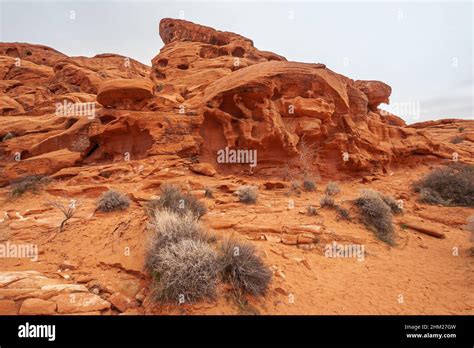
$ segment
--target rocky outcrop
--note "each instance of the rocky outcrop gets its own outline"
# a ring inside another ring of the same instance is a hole
[[[102,84],[101,85],[97,95],[97,101],[105,107],[112,107],[112,108],[129,110],[138,105],[138,109],[141,109],[140,103],[145,102],[153,96],[154,92],[154,85],[150,80],[140,79],[116,79],[107,81]]]
[[[220,31],[186,21],[167,18],[160,22],[160,35],[165,45],[153,60],[151,68],[129,58],[112,54],[102,54],[92,57],[69,57],[43,46],[7,43],[0,45],[0,86],[5,95],[0,98],[0,135],[13,134],[0,147],[4,160],[0,182],[3,186],[12,179],[29,172],[51,174],[68,167],[87,164],[121,161],[125,158],[138,159],[156,155],[176,155],[205,163],[219,172],[248,173],[271,176],[281,176],[286,167],[312,175],[352,175],[356,173],[387,172],[391,166],[405,165],[421,159],[450,158],[454,150],[450,143],[435,143],[428,138],[420,127],[407,127],[401,118],[379,109],[380,104],[389,102],[391,87],[381,81],[355,80],[331,71],[323,64],[290,62],[276,54],[258,50],[250,39],[234,33]],[[217,152],[226,148],[232,150],[255,151],[257,166],[250,166],[248,162],[223,163],[217,160]],[[92,114],[79,113],[75,107],[85,104],[94,109]],[[72,113],[57,113],[62,104],[66,110],[71,107]],[[11,162],[18,152],[21,156],[20,163]],[[191,169],[203,172],[196,163]],[[205,175],[214,175],[214,171],[206,170]]]
[[[379,81],[369,81],[359,80],[354,83],[355,87],[360,90],[367,96],[368,100],[368,105],[370,110],[376,112],[379,105],[383,103],[389,104],[389,99],[391,92],[391,87],[384,83]]]
[[[99,296],[93,293],[89,292],[88,288],[82,285],[68,283],[63,280],[51,278],[40,272],[34,271],[2,271],[0,274],[0,315],[40,315],[71,314],[100,314],[111,307],[111,303],[103,299]]]

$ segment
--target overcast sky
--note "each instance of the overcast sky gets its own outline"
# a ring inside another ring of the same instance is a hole
[[[266,2],[243,1],[33,1],[1,1],[0,42],[26,42],[50,46],[70,56],[93,56],[100,53],[116,53],[131,57],[149,65],[151,60],[163,45],[158,33],[158,22],[165,17],[181,18],[222,30],[236,32],[252,39],[257,48],[277,53],[292,61],[325,63],[329,68],[354,79],[371,79],[384,81],[392,86],[391,105],[384,108],[402,116],[409,123],[430,119],[455,117],[472,119],[474,114],[473,49],[473,3],[452,1],[436,2],[332,2],[310,1],[301,2],[285,1]]]

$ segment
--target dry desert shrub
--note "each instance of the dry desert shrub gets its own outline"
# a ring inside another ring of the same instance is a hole
[[[340,191],[340,187],[339,186],[336,182],[332,181],[330,181],[327,185],[327,186],[325,190],[325,194],[328,196],[333,196],[337,195]]]
[[[155,257],[158,251],[166,247],[171,244],[175,244],[185,239],[190,239],[203,241],[207,238],[204,229],[192,214],[184,215],[179,215],[175,212],[166,209],[164,210],[156,210],[151,220],[150,227],[152,231],[145,263],[147,269],[151,270],[155,261]]]
[[[10,196],[14,197],[18,197],[22,195],[27,192],[37,193],[40,188],[48,184],[52,180],[46,176],[38,175],[32,175],[30,176],[26,176],[16,180],[11,183],[10,190]]]
[[[439,204],[447,206],[474,206],[474,165],[466,164],[453,164],[446,167],[435,169],[419,181],[415,183],[414,187],[415,191],[420,193],[420,201],[430,204]]]
[[[239,291],[253,295],[263,295],[266,291],[271,280],[272,274],[271,270],[265,265],[260,257],[256,254],[256,250],[251,244],[245,243],[232,239],[223,240],[221,247],[221,255],[219,259],[223,279],[229,282],[233,287]]]
[[[178,187],[170,184],[163,184],[161,187],[161,193],[160,198],[149,201],[146,209],[149,216],[153,216],[154,211],[166,209],[174,212],[180,215],[186,215],[191,214],[197,218],[199,218],[206,213],[207,210],[204,204],[193,196],[187,193],[182,193]]]
[[[307,191],[312,192],[316,190],[316,185],[313,180],[309,179],[304,179],[303,182],[303,187],[305,191]]]
[[[308,205],[306,208],[307,215],[312,216],[319,215],[317,210],[316,207],[312,206],[313,205]]]
[[[127,196],[120,192],[114,190],[110,190],[103,193],[97,202],[97,210],[104,212],[108,212],[126,210],[130,204],[130,200]]]
[[[381,199],[383,200],[386,205],[390,208],[392,213],[397,215],[402,213],[403,211],[399,204],[393,197],[386,195],[380,194]]]
[[[252,204],[256,203],[258,196],[258,190],[255,186],[245,185],[238,188],[237,193],[240,202],[242,202],[246,204]]]
[[[359,208],[361,219],[367,226],[373,230],[378,238],[390,245],[394,245],[394,233],[393,229],[391,208],[386,204],[379,193],[371,190],[363,190],[361,196],[355,200],[355,204]]]
[[[193,302],[205,298],[215,298],[219,272],[218,254],[208,244],[198,240],[186,239],[182,239],[180,242],[168,244],[166,247],[156,250],[154,257],[154,262],[151,271],[154,280],[153,293],[154,300],[165,302]]]
[[[334,199],[330,196],[326,194],[320,201],[320,205],[322,208],[326,207],[331,208],[335,207],[335,203]]]
[[[335,208],[339,217],[346,220],[351,220],[351,217],[349,211],[342,207],[338,205],[337,204]]]
[[[71,201],[66,204],[61,203],[56,201],[49,201],[48,204],[49,205],[58,209],[63,213],[64,217],[64,218],[61,223],[59,228],[59,232],[63,232],[65,225],[69,219],[71,219],[75,214],[77,212],[78,202],[74,201]]]

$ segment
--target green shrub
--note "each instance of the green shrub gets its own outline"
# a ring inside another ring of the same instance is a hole
[[[97,202],[97,210],[104,212],[118,211],[125,210],[129,207],[130,203],[130,199],[125,195],[120,192],[114,190],[110,190],[103,193]]]
[[[223,279],[231,284],[237,290],[254,295],[263,295],[266,291],[271,280],[272,274],[271,270],[265,266],[261,258],[257,255],[254,247],[250,244],[231,239],[226,239],[221,246],[221,255],[219,261],[222,272]]]
[[[414,185],[414,190],[420,193],[420,201],[430,204],[439,204],[449,206],[474,206],[474,165],[468,164],[452,164],[452,165],[434,170],[428,174]]]
[[[242,186],[237,190],[237,194],[239,198],[239,201],[244,203],[247,204],[252,204],[256,203],[258,196],[258,191],[256,187],[255,186],[245,185],[246,186]]]
[[[190,194],[181,192],[179,188],[173,185],[163,184],[161,187],[161,194],[159,199],[155,199],[148,202],[146,209],[149,216],[153,216],[154,211],[166,209],[174,212],[180,215],[186,215],[191,214],[197,218],[199,218],[206,213],[207,210],[204,204],[200,202],[197,198]]]
[[[355,204],[359,209],[361,219],[367,226],[373,230],[378,238],[390,245],[394,245],[394,232],[392,222],[392,216],[390,207],[385,203],[378,193],[370,190],[365,190],[360,197],[355,200]]]

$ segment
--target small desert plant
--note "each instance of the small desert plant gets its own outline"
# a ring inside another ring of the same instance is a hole
[[[204,204],[200,202],[197,198],[190,194],[181,192],[177,186],[166,184],[161,185],[161,194],[159,199],[151,200],[147,205],[147,211],[149,216],[153,216],[154,211],[157,210],[167,209],[182,215],[187,215],[190,213],[197,218],[198,218],[205,214],[207,210]]]
[[[172,243],[163,248],[157,249],[152,267],[153,283],[153,296],[155,300],[164,302],[175,301],[181,304],[185,302],[193,302],[200,299],[207,298],[214,298],[218,281],[219,269],[218,254],[208,244],[198,240],[184,239],[176,243]]]
[[[15,137],[16,136],[13,132],[9,132],[2,137],[2,142],[4,142]]]
[[[474,165],[468,164],[452,164],[452,165],[434,170],[428,174],[414,185],[414,190],[420,193],[420,201],[431,204],[438,204],[450,206],[474,206]]]
[[[70,219],[74,216],[77,211],[78,202],[74,200],[69,201],[66,206],[65,204],[59,202],[53,201],[49,201],[48,203],[49,205],[58,209],[63,213],[64,217],[64,218],[61,223],[59,228],[59,232],[63,232],[65,225],[69,219]]]
[[[25,176],[11,183],[10,192],[11,197],[18,197],[22,195],[27,192],[37,193],[38,190],[43,186],[49,183],[51,180],[47,177],[40,175],[33,175],[29,176]]]
[[[327,196],[333,196],[339,193],[340,191],[339,185],[335,182],[334,181],[330,181],[327,185],[325,192]]]
[[[313,180],[309,179],[305,179],[303,182],[303,187],[305,191],[309,191],[311,192],[316,190],[316,185]]]
[[[246,204],[252,204],[256,203],[258,196],[258,190],[255,186],[245,185],[238,188],[237,193],[240,202],[242,202]]]
[[[267,289],[272,277],[272,273],[270,269],[264,265],[262,259],[257,255],[254,247],[250,244],[231,239],[223,240],[221,247],[221,255],[219,261],[222,272],[223,279],[231,284],[234,288],[246,293],[254,295],[263,295]]]
[[[204,241],[207,239],[206,233],[201,225],[192,214],[182,215],[170,210],[165,209],[163,210],[156,210],[151,218],[151,222],[149,226],[152,231],[145,263],[146,268],[150,270],[155,262],[154,258],[158,251],[166,247],[171,244],[175,244],[184,239],[188,239]]]
[[[398,215],[396,214],[400,214],[404,211],[403,210],[399,204],[393,197],[386,195],[380,194],[381,199],[385,202],[385,204],[389,206],[391,210],[392,213]]]
[[[464,137],[460,136],[454,136],[456,137],[452,138],[450,142],[453,144],[458,144],[464,141],[465,140]]]
[[[205,187],[205,194],[204,194],[206,198],[213,198],[214,196],[214,188],[210,187]]]
[[[349,211],[342,207],[338,205],[335,208],[337,213],[340,218],[347,220],[351,220],[350,214]]]
[[[335,202],[333,198],[331,196],[327,195],[325,195],[320,201],[320,205],[323,209],[324,207],[333,208],[335,206]]]
[[[309,143],[306,139],[305,135],[303,135],[300,139],[298,146],[300,155],[299,159],[301,166],[303,174],[306,175],[309,173],[310,167],[316,153],[316,145],[313,143]]]
[[[306,208],[307,215],[312,216],[319,215],[317,210],[316,207],[312,206],[313,205],[308,205]]]
[[[125,195],[120,192],[114,190],[110,190],[103,193],[97,202],[97,210],[104,212],[119,211],[124,210],[128,208],[130,204],[130,199]]]
[[[377,237],[390,245],[394,245],[393,233],[392,216],[390,207],[386,204],[378,193],[370,190],[364,190],[361,196],[355,200],[355,204],[359,209],[362,221],[370,228],[373,229]]]

